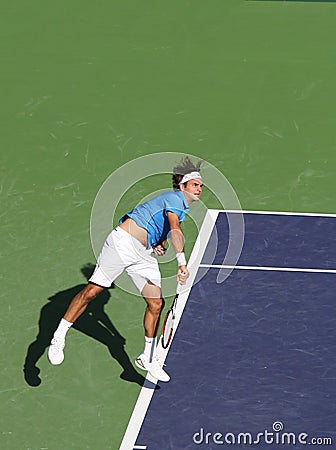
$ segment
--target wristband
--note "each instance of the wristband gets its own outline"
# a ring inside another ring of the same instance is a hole
[[[178,264],[179,267],[183,265],[186,265],[186,262],[185,253],[183,252],[179,253],[176,253],[176,257]]]

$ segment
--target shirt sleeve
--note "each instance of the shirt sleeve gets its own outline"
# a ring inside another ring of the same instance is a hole
[[[168,212],[172,212],[176,214],[178,216],[179,222],[181,222],[185,219],[186,213],[182,200],[179,197],[175,196],[169,196],[169,197],[165,199],[165,214],[167,215]]]

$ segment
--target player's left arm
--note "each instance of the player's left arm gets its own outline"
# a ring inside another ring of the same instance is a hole
[[[171,242],[175,252],[178,264],[178,270],[177,279],[181,284],[185,284],[188,277],[189,277],[189,273],[184,252],[184,237],[177,214],[172,212],[168,212],[167,214],[170,227]]]

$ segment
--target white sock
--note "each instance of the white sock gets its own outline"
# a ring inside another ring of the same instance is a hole
[[[74,323],[69,322],[62,318],[53,336],[64,340],[67,332],[73,324]]]
[[[157,339],[156,337],[150,338],[145,336],[145,344],[144,353],[150,363],[153,359],[156,354],[156,343]]]

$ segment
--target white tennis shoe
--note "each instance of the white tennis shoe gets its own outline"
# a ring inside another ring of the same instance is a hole
[[[142,353],[137,357],[135,361],[135,365],[139,368],[147,371],[155,378],[160,381],[167,382],[170,380],[170,376],[165,372],[161,366],[158,358],[156,357],[153,358],[152,362],[149,362],[146,356]]]
[[[54,337],[51,342],[48,352],[48,358],[51,364],[56,365],[58,365],[62,363],[64,359],[64,354],[63,350],[65,345],[65,340],[61,338]]]

